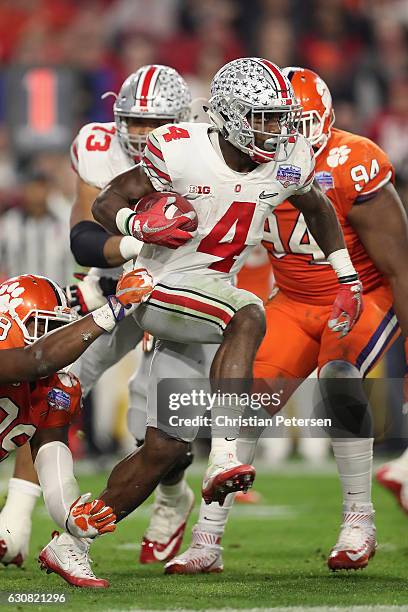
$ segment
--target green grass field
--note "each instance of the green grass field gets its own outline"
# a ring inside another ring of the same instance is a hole
[[[41,503],[36,508],[30,557],[23,569],[9,567],[0,569],[1,591],[30,592],[65,592],[68,596],[68,603],[58,606],[60,610],[104,610],[153,609],[264,608],[291,606],[343,606],[408,604],[408,520],[396,506],[390,495],[374,485],[379,546],[376,556],[366,570],[346,573],[330,573],[325,566],[326,555],[336,539],[340,515],[339,486],[335,475],[261,475],[257,477],[256,488],[265,498],[260,506],[240,506],[235,508],[224,541],[224,572],[220,574],[195,576],[164,576],[160,565],[140,566],[137,561],[140,538],[149,518],[146,505],[120,525],[113,536],[105,536],[94,544],[92,551],[94,573],[110,580],[111,588],[105,591],[91,591],[72,588],[55,576],[39,571],[36,554],[47,541],[53,527]],[[92,490],[95,494],[103,487],[104,475],[80,478],[82,491]],[[20,605],[18,609],[56,609],[51,606]],[[196,489],[198,501],[199,477],[190,477],[190,481]],[[2,605],[1,610],[18,608]],[[188,530],[185,545],[191,539]],[[198,515],[194,512],[190,525]]]

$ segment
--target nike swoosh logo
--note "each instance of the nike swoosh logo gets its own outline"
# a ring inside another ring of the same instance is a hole
[[[173,218],[172,222],[166,225],[159,227],[152,228],[149,226],[147,221],[143,224],[142,231],[145,233],[155,233],[168,229],[174,225],[174,220]]]
[[[171,222],[169,224],[159,227],[155,228],[157,227],[152,228],[148,225],[148,221],[145,221],[144,226],[143,224],[142,231],[145,233],[155,233],[171,228],[174,224],[177,219],[181,216],[187,219],[194,219],[195,217],[195,212],[191,211],[192,212],[188,212],[184,213],[178,217],[173,218]]]
[[[347,492],[348,495],[356,495],[365,493],[364,491],[362,492]]]
[[[280,194],[278,193],[280,192],[272,193],[265,193],[265,191],[262,191],[260,195],[259,194],[259,199],[266,199],[274,197]]]
[[[161,551],[157,550],[153,547],[153,554],[158,561],[164,561],[171,553],[175,547],[177,543],[178,537],[176,537],[170,542],[166,548]]]
[[[346,552],[347,556],[353,561],[357,561],[358,560],[365,554],[364,551],[362,551],[360,552],[354,553]]]
[[[65,561],[60,558],[55,551],[51,549],[49,552],[53,555],[55,560],[59,566],[60,567],[66,572],[68,572],[70,568],[70,561]]]

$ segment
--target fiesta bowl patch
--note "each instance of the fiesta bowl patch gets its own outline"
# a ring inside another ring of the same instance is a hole
[[[285,188],[293,184],[299,184],[301,177],[301,169],[300,167],[288,164],[279,165],[276,177],[277,179]]]
[[[327,192],[330,189],[334,188],[334,178],[332,174],[330,172],[326,171],[320,171],[315,174],[315,179],[318,183],[323,192]]]
[[[69,394],[68,394],[62,390],[57,388],[53,388],[48,392],[47,397],[49,406],[57,410],[62,410],[69,411],[71,403],[71,399]]]

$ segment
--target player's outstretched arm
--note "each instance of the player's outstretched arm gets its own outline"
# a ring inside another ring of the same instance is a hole
[[[9,349],[0,351],[0,384],[6,384],[28,380],[33,380],[51,375],[72,363],[104,332],[111,332],[117,323],[132,312],[131,305],[140,302],[143,296],[149,294],[152,289],[152,279],[145,269],[130,271],[120,279],[117,286],[118,298],[111,295],[108,299],[108,303],[81,319],[45,335],[33,344],[24,348]]]
[[[392,184],[388,184],[381,188],[373,198],[353,205],[347,216],[350,223],[357,233],[367,252],[379,271],[381,271],[387,279],[391,287],[394,300],[393,305],[404,337],[408,338],[408,226],[407,215],[396,190]]]
[[[7,349],[0,352],[0,384],[7,384],[27,380],[33,380],[53,374],[76,360],[96,338],[100,336],[105,330],[96,323],[91,314],[77,321],[46,335],[31,345],[24,348]]]
[[[114,178],[101,192],[93,204],[92,211],[94,218],[108,230],[114,234],[120,234],[116,220],[117,213],[122,209],[129,209],[129,215],[135,212],[128,208],[143,196],[155,191],[150,181],[141,166],[136,166]]]
[[[331,329],[343,336],[347,334],[357,321],[363,308],[362,297],[362,287],[345,245],[343,233],[333,206],[325,194],[317,187],[312,185],[310,190],[303,194],[291,197],[290,202],[303,214],[308,228],[336,273],[340,284],[339,289],[328,324]]]

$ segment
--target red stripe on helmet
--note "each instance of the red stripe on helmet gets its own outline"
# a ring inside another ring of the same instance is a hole
[[[264,59],[260,61],[270,70],[275,77],[279,84],[279,86],[282,91],[283,96],[285,97],[289,97],[289,92],[287,86],[287,84],[282,74],[278,68],[271,62]]]
[[[153,77],[157,70],[156,66],[151,66],[147,71],[144,76],[144,80],[141,87],[140,102],[140,107],[147,107],[147,101],[149,90]]]

